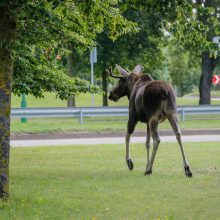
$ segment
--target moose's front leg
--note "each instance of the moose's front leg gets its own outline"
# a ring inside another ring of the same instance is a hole
[[[126,138],[125,136],[126,146],[126,160],[129,170],[133,170],[134,165],[133,164],[132,160],[130,156],[130,137],[134,130],[137,123],[137,121],[131,120],[129,118],[127,128]]]
[[[126,160],[129,170],[133,170],[133,165],[134,167],[132,160],[130,156],[130,136],[132,135],[127,132],[125,139],[126,143]]]

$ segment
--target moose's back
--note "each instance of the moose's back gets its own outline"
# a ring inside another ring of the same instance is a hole
[[[160,120],[163,117],[170,114],[177,113],[177,111],[174,91],[171,85],[164,81],[158,80],[152,80],[154,81],[146,82],[143,86],[143,83],[140,84],[136,86],[136,92],[134,92],[133,97],[131,95],[130,100],[130,109],[135,103],[135,110],[139,121],[143,122],[147,122],[147,123],[153,118]]]

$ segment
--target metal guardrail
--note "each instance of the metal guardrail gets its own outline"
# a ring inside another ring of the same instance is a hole
[[[192,116],[193,115],[220,115],[220,106],[207,105],[205,106],[186,106],[178,107],[178,112],[180,115],[181,121],[185,121],[186,116],[188,115]]]
[[[128,107],[83,107],[79,108],[79,107],[70,108],[66,107],[67,108],[13,108],[11,111],[11,117],[14,118],[34,118],[57,117],[72,117],[79,118],[79,121],[82,125],[83,121],[83,117],[109,117],[128,116]],[[209,105],[205,106],[179,106],[178,108],[178,112],[182,121],[184,121],[186,117],[186,115],[205,115],[220,114],[220,106],[212,106]]]
[[[11,117],[14,118],[43,118],[48,117],[46,118],[53,117],[72,117],[79,118],[79,121],[82,125],[83,121],[83,117],[104,117],[123,116],[127,116],[128,114],[128,107],[91,107],[71,108],[65,107],[67,108],[13,108],[11,111]]]

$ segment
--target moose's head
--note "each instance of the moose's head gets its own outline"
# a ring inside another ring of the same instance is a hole
[[[118,65],[116,63],[116,68],[117,68],[121,75],[122,76],[117,76],[113,75],[112,71],[112,67],[108,67],[110,68],[105,70],[109,75],[110,76],[114,78],[118,78],[119,79],[118,83],[114,86],[110,92],[109,99],[116,102],[122,97],[124,96],[128,96],[129,99],[131,87],[132,85],[135,77],[136,79],[138,75],[138,74],[142,72],[143,68],[141,65],[137,65],[132,72],[129,72]]]

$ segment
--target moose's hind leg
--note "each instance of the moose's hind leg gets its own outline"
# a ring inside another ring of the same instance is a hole
[[[189,162],[188,164],[184,149],[181,138],[181,133],[178,123],[178,118],[176,114],[175,114],[168,116],[168,119],[171,125],[176,136],[176,138],[180,147],[182,156],[183,157],[183,161],[185,173],[186,177],[192,177],[192,173],[190,169]]]
[[[150,149],[150,138],[151,140],[150,131],[149,125],[147,122],[147,132],[146,143],[147,157],[147,164],[146,168],[149,164],[150,158],[149,159]]]
[[[155,157],[160,141],[159,135],[158,132],[158,120],[153,120],[155,121],[151,121],[149,127],[150,125],[150,132],[152,136],[153,140],[153,148],[151,158],[148,164],[147,165],[146,169],[145,174],[146,175],[152,174],[152,169]]]

